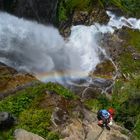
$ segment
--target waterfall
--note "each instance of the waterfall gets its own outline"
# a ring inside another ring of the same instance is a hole
[[[123,17],[117,17],[110,12],[106,12],[110,16],[110,20],[108,25],[102,25],[95,23],[90,26],[79,25],[71,27],[71,34],[69,38],[65,40],[61,37],[57,29],[51,26],[47,26],[39,24],[38,23],[19,18],[6,13],[0,12],[0,61],[12,67],[13,67],[19,71],[23,71],[31,73],[39,79],[43,81],[52,81],[65,82],[68,80],[87,77],[90,71],[94,70],[97,64],[101,62],[102,56],[106,57],[105,50],[99,46],[100,35],[108,32],[113,33],[115,29],[123,28],[121,26],[125,26],[136,29],[140,29],[140,20],[134,19],[136,18],[131,18],[127,19]]]

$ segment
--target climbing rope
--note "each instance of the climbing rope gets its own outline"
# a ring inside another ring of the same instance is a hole
[[[104,130],[104,127],[103,127],[101,132],[99,134],[95,139],[96,140],[98,140],[102,134]]]

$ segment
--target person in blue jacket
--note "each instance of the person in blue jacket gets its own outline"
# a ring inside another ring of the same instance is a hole
[[[110,129],[109,124],[112,124],[112,122],[115,110],[112,108],[107,109],[109,110],[103,109],[99,110],[97,114],[98,121],[98,125],[102,127],[106,127],[109,131]]]

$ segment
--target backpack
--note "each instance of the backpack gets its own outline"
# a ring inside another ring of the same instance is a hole
[[[101,110],[101,113],[104,118],[107,119],[110,117],[110,113],[106,110],[105,109]]]

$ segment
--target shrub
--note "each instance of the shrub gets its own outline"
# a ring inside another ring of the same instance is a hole
[[[49,132],[48,135],[47,139],[50,140],[59,140],[59,138],[58,134],[57,134],[54,132]]]
[[[26,130],[34,133],[44,137],[46,138],[48,134],[49,130],[48,131],[48,126],[50,126],[50,122],[51,122],[50,120],[51,116],[51,112],[47,110],[43,109],[37,109],[31,108],[31,109],[23,111],[20,115],[19,118],[19,123],[17,127],[20,128],[22,128]]]
[[[33,87],[17,92],[17,94],[16,95],[8,97],[1,101],[0,102],[0,111],[5,111],[10,112],[16,116],[18,116],[20,112],[24,111],[27,108],[29,108],[33,100],[38,97],[42,95],[41,94],[44,90],[44,84],[42,84],[35,87]]]
[[[57,84],[49,82],[49,83],[46,84],[46,89],[53,91],[64,97],[69,99],[73,99],[77,97],[73,94],[75,93],[73,93],[68,89],[59,84]]]

